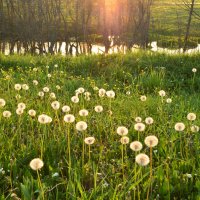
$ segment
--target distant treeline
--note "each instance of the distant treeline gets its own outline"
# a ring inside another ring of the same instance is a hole
[[[112,46],[116,45],[130,49],[135,45],[146,48],[149,42],[149,35],[150,29],[152,0],[0,0],[0,52],[5,53],[7,47],[10,54],[13,54],[16,48],[18,53],[22,53],[22,48],[24,53],[28,53],[35,54],[36,52],[40,54],[47,53],[53,54],[61,51],[61,46],[64,42],[65,50],[66,54],[71,54],[75,50],[76,54],[83,53],[91,53],[93,44],[102,44],[105,48],[105,53],[107,53]],[[112,35],[112,40],[108,37]]]

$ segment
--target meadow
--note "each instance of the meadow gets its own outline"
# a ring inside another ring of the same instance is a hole
[[[171,55],[140,51],[133,53],[123,54],[79,56],[78,57],[46,56],[14,55],[10,56],[0,55],[0,195],[0,199],[23,199],[27,200],[40,199],[58,200],[67,199],[93,200],[148,199],[171,199],[175,200],[188,199],[200,199],[200,159],[199,155],[200,149],[199,122],[200,108],[200,55]]]

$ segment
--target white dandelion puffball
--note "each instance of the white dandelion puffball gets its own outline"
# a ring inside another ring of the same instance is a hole
[[[9,111],[3,111],[3,117],[8,118],[12,117],[11,116],[11,112]]]
[[[55,93],[51,92],[50,95],[51,100],[52,99],[56,99],[56,97]]]
[[[166,101],[166,103],[170,104],[171,102],[172,104],[172,99],[171,98],[167,98]]]
[[[155,147],[158,143],[158,138],[156,136],[152,135],[151,136],[147,136],[145,139],[145,141],[144,141],[147,146],[150,147]]]
[[[19,91],[19,89],[20,91],[22,87],[21,84],[15,84],[14,86],[15,90]]]
[[[136,117],[135,120],[135,122],[140,123],[138,122],[142,122],[142,118],[140,117]]]
[[[148,165],[150,161],[148,156],[146,154],[140,153],[142,154],[138,154],[135,159],[136,163],[137,163],[142,166],[144,166]]]
[[[66,105],[62,107],[62,112],[64,112],[65,113],[70,111],[70,107]]]
[[[88,137],[84,139],[84,142],[89,145],[93,144],[95,142],[95,138],[93,137]]]
[[[31,160],[30,164],[29,164],[31,168],[31,169],[36,170],[36,171],[41,169],[44,165],[43,161],[39,158],[34,158],[36,159]]]
[[[83,117],[88,116],[89,112],[87,111],[89,110],[83,109],[79,111],[79,115],[81,116],[85,116]]]
[[[95,112],[99,113],[103,111],[103,107],[101,105],[97,105],[97,107],[96,105],[94,109],[95,111]]]
[[[28,112],[28,113],[31,117],[35,117],[36,115],[36,111],[32,109],[31,108]]]
[[[26,107],[25,103],[21,103],[23,102],[19,103],[17,107],[20,109],[23,109],[23,111]]]
[[[75,119],[74,115],[70,114],[68,114],[64,116],[64,121],[68,123],[72,123],[76,120]]]
[[[106,94],[108,98],[114,98],[115,96],[115,92],[112,90],[108,91],[107,90]]]
[[[87,123],[83,121],[80,121],[76,123],[76,129],[79,131],[83,131],[87,129]]]
[[[128,144],[129,142],[129,137],[125,136],[123,136],[120,140],[121,143],[124,144]]]
[[[140,122],[138,124],[137,122],[134,126],[134,129],[137,131],[141,132],[145,130],[145,124],[144,124]]]
[[[56,85],[56,89],[59,90],[62,88],[58,85]]]
[[[38,122],[42,124],[46,124],[52,122],[52,118],[47,115],[43,114],[42,114],[38,116]]]
[[[26,84],[23,84],[22,87],[23,90],[28,90],[29,88],[30,87]]]
[[[192,125],[190,129],[191,129],[192,132],[199,132],[199,128],[200,130],[199,126],[195,125]]]
[[[104,97],[106,93],[106,90],[102,88],[100,89],[99,90],[99,97]]]
[[[148,125],[153,124],[154,121],[152,117],[148,117],[145,119],[145,123]]]
[[[78,103],[79,102],[79,98],[77,96],[73,96],[71,99],[72,102],[74,103]]]
[[[60,103],[58,101],[54,101],[51,103],[51,107],[55,110],[58,110],[60,107]]]
[[[195,69],[194,67],[192,70],[193,73],[196,73],[197,71],[196,67]]]
[[[43,90],[45,93],[48,93],[50,89],[48,87],[44,87]]]
[[[90,92],[86,92],[84,93],[85,97],[90,97],[91,95],[91,93]]]
[[[141,101],[146,101],[147,99],[148,98],[144,95],[143,94],[140,98]]]
[[[39,70],[35,67],[34,69],[33,67],[33,71],[36,72]]]
[[[33,84],[36,85],[38,85],[38,81],[37,80],[33,80]]]
[[[22,115],[24,111],[24,109],[18,108],[16,110],[16,114],[18,115]]]
[[[58,68],[58,64],[55,64],[54,67],[57,68]]]
[[[175,124],[175,130],[178,131],[182,131],[186,128],[185,127],[184,123],[180,122],[179,122]]]
[[[53,76],[50,74],[48,74],[47,77],[50,78]]]
[[[77,89],[78,93],[81,94],[85,92],[85,89],[82,87],[81,87]]]
[[[124,136],[128,134],[128,129],[127,128],[123,126],[119,126],[117,129],[117,134],[121,136]]]
[[[38,96],[43,97],[44,96],[44,92],[40,91],[39,93],[38,91]]]
[[[190,121],[194,121],[196,118],[196,114],[194,113],[190,113],[187,115],[187,119]]]
[[[131,142],[130,147],[133,151],[137,151],[136,152],[141,150],[143,147],[142,143],[138,141],[133,141],[135,142]]]
[[[162,97],[166,96],[166,92],[164,90],[160,90],[159,93],[160,96]]]
[[[4,99],[0,99],[0,108],[5,106],[6,105],[6,101]]]

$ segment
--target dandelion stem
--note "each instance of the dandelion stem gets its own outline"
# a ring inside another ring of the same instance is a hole
[[[37,170],[37,174],[38,178],[39,186],[41,190],[42,195],[42,199],[45,200],[44,195],[44,193],[41,181],[39,173],[39,170]]]

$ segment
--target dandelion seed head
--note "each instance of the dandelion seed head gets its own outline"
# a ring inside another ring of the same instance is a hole
[[[130,147],[133,151],[140,151],[141,150],[143,146],[141,142],[137,141],[133,141],[135,142],[131,142]]]
[[[93,137],[88,137],[84,139],[84,142],[89,145],[93,144],[95,142],[95,138]]]
[[[158,138],[156,136],[152,135],[151,136],[147,136],[145,139],[145,141],[144,141],[147,146],[150,147],[155,147],[158,143]]]
[[[140,153],[142,154],[138,154],[135,159],[136,163],[137,163],[142,166],[144,166],[148,165],[150,161],[148,156],[146,154]]]
[[[121,136],[124,136],[128,134],[128,129],[124,126],[119,126],[117,129],[117,134]]]
[[[36,171],[41,169],[44,165],[43,161],[39,158],[33,158],[35,159],[31,160],[30,164],[29,164],[31,168],[32,169]]]

